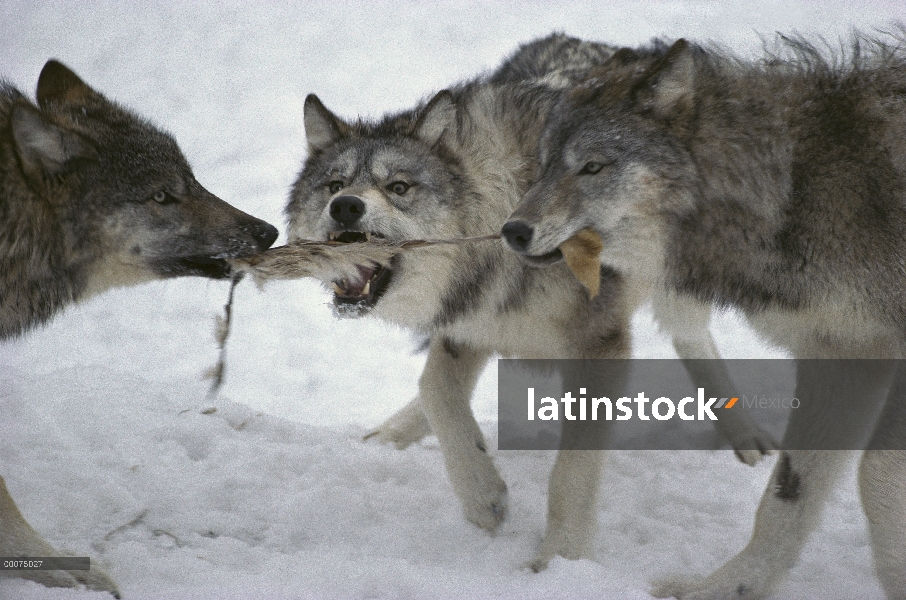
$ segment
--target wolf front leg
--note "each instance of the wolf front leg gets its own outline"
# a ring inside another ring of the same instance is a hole
[[[598,495],[605,454],[603,450],[559,450],[549,481],[547,525],[544,538],[535,557],[527,566],[537,573],[547,568],[549,562],[557,555],[573,560],[592,557],[594,539],[597,529],[597,514]]]
[[[709,331],[705,329],[695,339],[674,337],[673,343],[695,387],[712,391],[710,393],[728,397],[737,397],[738,393],[725,364],[721,359]],[[777,444],[769,434],[756,425],[741,406],[738,410],[721,412],[719,420],[713,423],[715,428],[731,445],[740,461],[753,467],[764,456],[770,454],[776,449]]]
[[[58,552],[48,543],[27,523],[7,490],[4,479],[0,476],[0,556],[9,557],[39,557],[61,556]],[[89,589],[109,592],[116,598],[121,598],[116,583],[102,570],[92,565],[89,571],[73,570],[26,570],[0,571],[0,576],[24,578],[35,581],[48,587],[76,587],[83,585]]]
[[[593,554],[593,544],[597,528],[597,506],[607,441],[608,425],[607,421],[585,421],[564,419],[562,427],[560,446],[549,482],[547,526],[544,539],[535,557],[528,566],[536,572],[545,569],[552,558],[557,555],[570,559],[590,558]],[[564,390],[592,389],[606,397],[615,398],[624,395],[630,367],[629,360],[612,360],[607,362],[589,361],[570,361],[561,370]]]
[[[694,385],[728,397],[738,396],[734,385],[710,332],[709,325],[711,313],[710,307],[691,298],[662,294],[653,299],[654,316],[660,326],[671,335],[674,348],[685,366]],[[757,426],[741,409],[733,411],[725,411],[714,425],[717,430],[731,445],[740,461],[750,466],[755,464],[778,446],[769,434]]]
[[[487,451],[486,443],[470,408],[470,398],[478,378],[491,353],[453,344],[442,337],[432,338],[425,367],[419,382],[421,403],[430,428],[438,438],[446,467],[453,488],[461,502],[468,520],[485,529],[494,531],[505,517],[507,506],[507,487],[499,475]]]

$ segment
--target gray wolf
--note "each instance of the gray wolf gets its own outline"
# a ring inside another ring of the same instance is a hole
[[[741,310],[760,333],[798,358],[903,358],[906,337],[906,45],[902,31],[886,41],[855,35],[849,52],[832,59],[805,40],[784,38],[765,59],[753,64],[681,41],[643,51],[623,50],[584,83],[562,97],[551,112],[542,137],[537,180],[503,228],[509,246],[531,264],[557,264],[559,243],[591,226],[605,240],[601,263],[620,273],[635,273],[674,295]],[[800,398],[851,398],[792,418],[780,447],[803,447],[800,442],[821,439],[836,420],[848,420],[851,428],[871,440],[861,458],[858,480],[879,579],[889,598],[906,598],[906,375],[898,367],[821,377],[799,365],[796,394]],[[815,450],[782,452],[761,502],[750,543],[737,555],[702,581],[665,581],[657,592],[684,598],[762,598],[772,592],[798,558],[810,532],[818,525],[822,507],[847,453]],[[856,398],[874,409],[847,410]]]
[[[582,72],[601,64],[614,52],[610,47],[556,34],[522,47],[497,71],[438,93],[414,109],[373,122],[345,121],[332,114],[314,94],[306,98],[304,116],[309,155],[292,189],[286,210],[290,242],[304,239],[354,241],[376,236],[392,240],[473,237],[496,233],[531,183],[544,116]],[[449,478],[469,520],[484,529],[495,530],[507,514],[507,488],[493,464],[469,404],[477,378],[492,355],[525,358],[630,358],[629,317],[651,293],[610,268],[602,269],[601,292],[593,299],[565,267],[538,269],[522,263],[499,242],[467,246],[434,247],[396,256],[387,268],[361,265],[358,276],[334,282],[335,304],[353,313],[368,312],[430,338],[427,361],[419,382],[419,395],[370,435],[403,448],[432,431],[438,437]],[[551,477],[548,523],[545,539],[531,567],[541,570],[555,554],[574,559],[589,555],[595,529],[596,501],[604,453],[561,450]],[[664,314],[697,314],[696,318],[672,323],[676,347],[688,358],[704,358],[717,354],[707,328],[708,309],[694,301],[682,312],[665,300],[659,303]],[[720,423],[745,461],[755,462],[771,442],[745,420]],[[725,387],[733,385],[723,373],[698,374]],[[622,375],[616,372],[609,384],[619,387]],[[576,431],[574,435],[598,435],[598,432]]]
[[[135,114],[101,96],[61,63],[51,60],[42,68],[37,87],[37,105],[9,84],[0,80],[0,314],[0,340],[17,336],[48,321],[67,305],[113,287],[178,276],[228,277],[227,259],[254,254],[269,247],[279,234],[273,226],[242,212],[209,193],[197,181],[174,140]],[[57,556],[57,552],[24,520],[0,477],[0,555],[8,557],[31,556]],[[115,582],[94,565],[90,571],[5,571],[50,586],[69,587],[81,584],[119,596]]]

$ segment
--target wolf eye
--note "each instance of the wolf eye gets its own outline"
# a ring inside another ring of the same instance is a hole
[[[155,193],[152,197],[153,200],[159,204],[164,205],[171,204],[177,202],[177,199],[170,194],[162,190]]]
[[[578,175],[591,175],[596,174],[602,170],[605,165],[603,163],[591,161],[585,164],[583,168],[579,171]]]
[[[395,194],[402,195],[406,193],[411,186],[405,182],[399,181],[391,183],[388,187],[388,189]]]
[[[339,181],[331,181],[328,185],[328,189],[331,194],[335,194],[339,192],[344,186],[343,182]]]

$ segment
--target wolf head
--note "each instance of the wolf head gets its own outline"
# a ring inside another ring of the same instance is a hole
[[[14,102],[8,116],[15,151],[25,182],[60,227],[54,234],[62,238],[67,262],[82,271],[83,287],[89,292],[150,279],[190,275],[218,278],[227,277],[229,269],[224,259],[252,254],[268,248],[278,236],[277,229],[236,209],[208,192],[198,183],[175,141],[146,121],[103,97],[58,61],[48,61],[41,73],[37,88],[38,107],[26,101]]]
[[[531,264],[545,265],[563,258],[558,246],[582,230],[590,227],[599,233],[604,243],[602,260],[617,268],[637,268],[641,252],[650,260],[652,245],[663,246],[659,224],[664,215],[687,204],[695,170],[684,144],[694,117],[695,50],[682,39],[665,51],[663,47],[644,52],[622,49],[578,87],[565,95],[550,113],[542,137],[539,154],[539,176],[501,230],[509,246]]]
[[[293,188],[287,209],[290,242],[301,239],[355,241],[376,237],[396,240],[456,237],[474,233],[475,219],[469,217],[470,187],[459,161],[444,143],[444,137],[456,120],[456,108],[452,93],[443,90],[429,102],[415,111],[389,117],[378,123],[344,122],[325,108],[315,95],[307,96],[304,114],[309,156]],[[392,298],[415,291],[407,286],[416,277],[440,278],[444,267],[431,261],[444,261],[443,257],[420,252],[417,260],[407,256],[398,256],[389,268],[361,267],[358,279],[334,282],[335,304],[356,314],[370,309],[378,303],[393,304]],[[416,306],[425,304],[413,298]]]

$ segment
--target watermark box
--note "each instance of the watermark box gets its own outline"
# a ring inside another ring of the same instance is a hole
[[[500,450],[611,449],[696,450],[725,447],[713,425],[722,418],[741,417],[771,435],[783,450],[809,449],[822,450],[906,449],[904,439],[877,439],[871,435],[880,419],[906,419],[906,400],[899,394],[895,377],[906,375],[906,362],[897,360],[641,360],[539,360],[499,359],[498,364],[498,442]],[[814,420],[806,438],[794,439],[783,434],[790,419]]]

